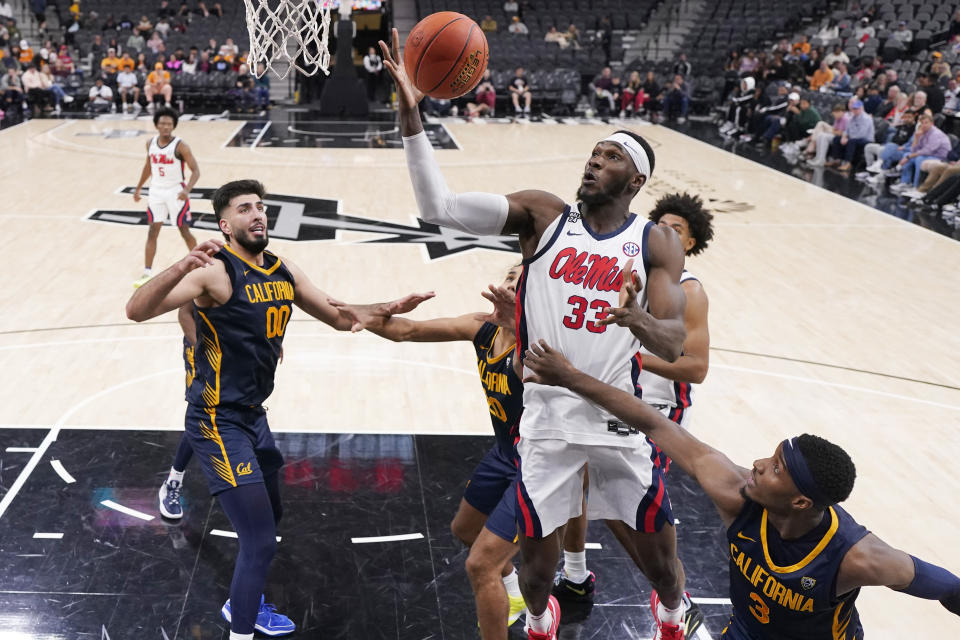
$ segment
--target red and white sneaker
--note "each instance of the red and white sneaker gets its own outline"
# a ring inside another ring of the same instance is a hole
[[[537,632],[527,627],[528,635],[528,640],[557,640],[557,631],[561,615],[560,607],[556,598],[550,594],[548,601],[547,610],[552,614],[552,621],[548,632],[544,633]],[[528,625],[529,623],[529,611],[528,613]]]
[[[655,630],[653,640],[685,640],[686,637],[684,625],[682,619],[680,624],[674,624],[666,623],[660,620],[658,614],[658,606],[660,602],[657,592],[654,590],[651,596],[651,607],[655,623]]]

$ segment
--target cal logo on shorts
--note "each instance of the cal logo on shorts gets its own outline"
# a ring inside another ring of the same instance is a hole
[[[238,476],[250,475],[252,472],[252,462],[246,462],[244,463],[239,463],[236,468],[236,472]]]

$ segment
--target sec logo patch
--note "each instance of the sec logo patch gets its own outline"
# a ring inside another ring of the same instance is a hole
[[[636,243],[632,242],[627,242],[622,247],[624,254],[629,257],[634,257],[640,253],[640,247]]]

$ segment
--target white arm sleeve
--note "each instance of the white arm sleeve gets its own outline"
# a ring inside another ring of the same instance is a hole
[[[496,235],[501,233],[507,219],[509,204],[505,196],[496,194],[476,192],[453,194],[446,185],[426,133],[422,131],[414,136],[403,137],[405,155],[421,218],[427,222],[477,235]]]

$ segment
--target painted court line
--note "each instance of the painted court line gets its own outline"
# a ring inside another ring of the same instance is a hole
[[[1,518],[16,496],[51,444],[56,440],[59,429],[55,427],[48,432],[41,444],[33,454],[23,469],[0,502],[0,516]]]
[[[212,535],[237,539],[238,535],[236,532],[224,530],[217,529],[213,529],[209,532]],[[281,542],[281,536],[276,537],[277,542]]]
[[[425,537],[420,533],[413,533],[407,534],[386,536],[364,537],[357,537],[351,538],[351,542],[355,544],[375,543],[423,539]]]
[[[62,478],[66,484],[75,483],[76,481],[65,469],[62,464],[59,460],[51,460],[50,463],[53,468],[58,475]]]
[[[63,538],[64,534],[62,533],[54,533],[50,532],[46,533],[41,532],[37,532],[33,534],[33,539],[54,539],[58,540]]]
[[[587,542],[584,546],[585,549],[597,550],[601,550],[603,548],[601,543],[597,543]]]
[[[10,453],[32,453],[37,451],[37,447],[9,447],[4,450]]]
[[[111,500],[103,500],[100,504],[106,507],[125,514],[134,517],[147,521],[153,520],[154,516],[143,513],[116,503]]]

